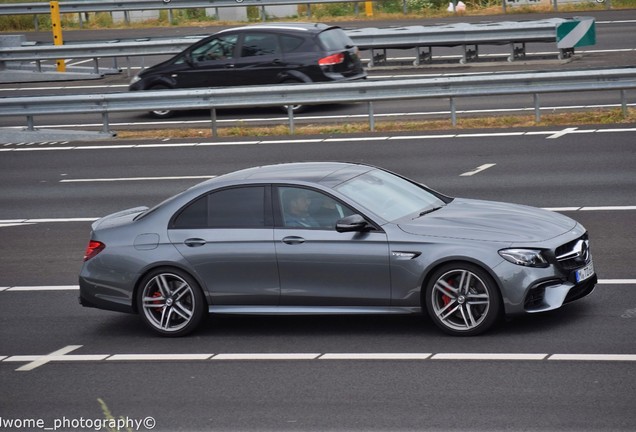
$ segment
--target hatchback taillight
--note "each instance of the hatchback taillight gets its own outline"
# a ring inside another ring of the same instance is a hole
[[[94,257],[98,254],[105,248],[105,244],[102,243],[98,241],[95,241],[91,240],[88,245],[84,256],[84,261],[85,261],[89,260]]]
[[[342,53],[338,53],[320,59],[318,63],[322,66],[326,66],[339,64],[343,63],[345,59],[345,55]]]

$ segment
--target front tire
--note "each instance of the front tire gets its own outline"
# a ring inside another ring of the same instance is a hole
[[[467,263],[453,263],[439,268],[430,278],[426,288],[424,300],[430,317],[441,330],[448,334],[456,336],[471,336],[480,334],[491,328],[498,319],[501,308],[501,302],[498,289],[492,277],[480,267]]]
[[[192,277],[184,272],[174,269],[157,269],[145,276],[141,282],[138,294],[137,303],[140,314],[146,325],[162,336],[176,337],[186,335],[196,329],[206,315],[207,303],[199,285]]]
[[[156,110],[152,111],[149,111],[150,116],[155,117],[153,118],[163,119],[172,117],[175,115],[175,111],[171,110]],[[169,90],[170,88],[164,85],[156,85],[152,87],[148,90]]]

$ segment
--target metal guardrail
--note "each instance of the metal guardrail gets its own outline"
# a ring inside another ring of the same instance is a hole
[[[442,46],[449,47],[460,46],[464,49],[460,63],[476,60],[478,56],[478,46],[482,44],[509,44],[511,48],[508,62],[525,56],[525,44],[533,42],[550,42],[557,43],[558,55],[560,59],[571,55],[579,44],[583,35],[593,34],[585,44],[595,44],[594,18],[578,17],[570,19],[556,18],[532,21],[477,24],[464,23],[436,26],[415,26],[380,28],[366,28],[345,30],[355,44],[362,50],[371,50],[370,67],[385,63],[387,59],[386,48],[411,48],[416,50],[414,65],[432,61],[432,48]],[[80,43],[61,45],[41,45],[0,48],[0,61],[37,61],[39,71],[41,60],[53,60],[61,58],[94,58],[95,73],[99,73],[98,58],[111,57],[121,57],[176,54],[205,36],[193,36],[187,38],[104,42],[100,43]],[[567,38],[560,34],[567,25],[567,35],[580,34],[574,38]],[[376,54],[376,50],[381,50],[381,54]]]
[[[226,108],[288,106],[288,113],[290,133],[294,134],[294,118],[291,106],[296,104],[311,105],[341,103],[367,103],[369,110],[369,123],[371,131],[375,129],[373,102],[412,99],[450,98],[452,124],[456,124],[456,99],[461,97],[530,94],[534,97],[536,121],[540,119],[539,94],[581,91],[599,91],[616,90],[620,95],[623,112],[627,113],[626,91],[636,89],[636,67],[615,69],[560,72],[543,72],[472,76],[463,76],[370,82],[364,81],[315,84],[276,85],[132,92],[92,95],[65,95],[3,98],[0,107],[0,116],[25,116],[27,120],[27,130],[34,130],[34,116],[47,115],[101,114],[103,123],[102,132],[110,133],[109,113],[137,111],[204,109],[210,110],[213,135],[217,135],[216,110]]]
[[[181,9],[238,7],[255,6],[276,6],[304,4],[305,5],[327,3],[358,3],[365,0],[239,0],[175,0],[167,3],[160,0],[90,0],[86,1],[59,1],[60,13],[109,12],[121,12],[145,10],[158,10]],[[39,3],[24,3],[4,4],[0,5],[0,15],[9,15],[50,14],[50,7],[48,1]]]

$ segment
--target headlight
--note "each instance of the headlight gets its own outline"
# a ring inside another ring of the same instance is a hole
[[[138,76],[140,75],[135,75],[130,82],[129,86],[130,85],[132,85],[141,80],[142,79]]]
[[[531,249],[520,249],[516,248],[514,249],[504,249],[499,251],[499,255],[506,260],[514,264],[531,267],[547,267],[548,263],[542,255],[541,250]]]

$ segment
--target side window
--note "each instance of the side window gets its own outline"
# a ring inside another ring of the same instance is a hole
[[[294,228],[335,229],[336,222],[341,219],[354,213],[351,209],[331,197],[320,192],[308,189],[293,187],[278,187],[278,196],[281,207],[282,226],[288,228]]]
[[[238,35],[228,35],[214,38],[210,40],[206,43],[194,49],[191,53],[192,60],[197,63],[218,60],[230,59],[233,58],[234,52],[238,37]]]
[[[174,220],[172,227],[176,229],[193,228],[259,228],[265,226],[265,187],[244,187],[242,188],[233,188],[211,193],[203,196],[194,201],[181,211]]]
[[[292,52],[296,50],[302,46],[304,39],[299,37],[287,35],[280,35],[283,53],[287,53]]]
[[[249,33],[245,35],[241,51],[241,56],[246,57],[270,55],[274,55],[280,52],[277,34],[261,33]]]

